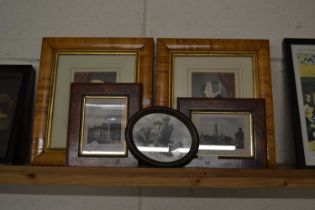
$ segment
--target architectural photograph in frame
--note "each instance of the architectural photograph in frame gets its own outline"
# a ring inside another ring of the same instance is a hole
[[[72,82],[69,112],[67,165],[72,166],[95,166],[99,167],[103,166],[112,167],[137,167],[138,161],[129,153],[125,139],[124,134],[128,119],[134,114],[141,109],[141,84],[129,84],[125,83],[109,84],[73,83]]]
[[[283,42],[286,66],[289,77],[289,84],[291,88],[291,104],[294,127],[294,131],[296,147],[297,167],[302,168],[315,168],[315,39],[306,39],[286,38]]]
[[[125,133],[127,143],[131,151],[138,160],[139,160],[140,166],[159,167],[180,167],[185,165],[191,161],[195,156],[198,150],[199,140],[197,131],[189,119],[175,110],[165,107],[154,107],[145,109],[135,114],[128,122]]]
[[[275,145],[271,78],[270,65],[269,44],[268,40],[223,39],[189,39],[161,38],[157,40],[157,61],[155,86],[156,90],[155,104],[161,106],[176,107],[178,97],[224,98],[261,98],[265,99],[267,134],[268,160],[268,167],[272,168],[276,166],[275,157]]]
[[[30,65],[0,65],[0,164],[27,164],[29,161],[29,150],[31,142],[31,131],[33,108],[35,77],[35,69]]]
[[[144,107],[150,106],[152,99],[152,74],[153,42],[152,38],[68,38],[43,38],[40,63],[37,92],[35,106],[35,119],[33,133],[33,138],[31,160],[31,165],[65,165],[65,160],[66,142],[67,138],[68,110],[64,107],[69,107],[70,89],[71,82],[82,83],[141,83],[143,88],[142,95],[143,99],[142,103]]]
[[[191,119],[198,132],[199,138],[199,147],[197,157],[186,167],[232,168],[267,168],[267,162],[266,132],[265,125],[265,112],[264,99],[218,99],[196,98],[178,98],[177,102],[179,111]]]

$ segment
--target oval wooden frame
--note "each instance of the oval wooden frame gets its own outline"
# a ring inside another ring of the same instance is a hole
[[[129,121],[126,127],[125,133],[125,137],[128,147],[131,152],[139,161],[143,166],[166,167],[181,167],[189,163],[195,156],[198,150],[199,144],[199,136],[195,127],[192,123],[186,116],[175,110],[170,108],[164,107],[151,107],[153,108],[148,108],[141,111],[135,114]],[[178,160],[169,162],[156,161],[143,154],[137,147],[134,142],[133,135],[132,135],[134,127],[138,120],[148,115],[149,114],[165,114],[174,117],[183,123],[189,131],[191,135],[192,139],[192,143],[188,153],[182,158]]]

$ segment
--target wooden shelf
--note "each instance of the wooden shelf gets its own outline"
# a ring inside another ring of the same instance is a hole
[[[137,187],[190,187],[227,188],[315,188],[315,170],[276,169],[219,169],[183,168],[179,169],[173,168],[169,169],[163,168],[99,168],[75,167],[56,167],[34,166],[0,166],[0,184],[18,184],[41,185],[75,185],[98,186]]]

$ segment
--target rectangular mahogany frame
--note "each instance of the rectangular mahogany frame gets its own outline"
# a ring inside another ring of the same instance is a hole
[[[267,168],[267,155],[266,136],[265,113],[265,99],[250,99],[240,98],[236,99],[224,98],[217,99],[201,98],[183,98],[179,97],[177,101],[177,109],[182,113],[190,119],[193,111],[212,112],[218,113],[231,112],[250,113],[252,117],[252,131],[254,157],[250,158],[238,158],[230,157],[214,159],[207,159],[207,155],[203,157],[203,161],[216,161],[216,167],[233,168]],[[194,167],[198,166],[198,159],[196,159],[186,166],[190,167]]]
[[[256,58],[253,64],[256,68],[256,74],[254,82],[255,90],[255,98],[264,98],[265,102],[266,116],[268,160],[268,167],[272,168],[276,166],[275,155],[275,148],[274,125],[273,114],[272,91],[271,76],[270,65],[269,44],[269,40],[253,40],[231,39],[181,39],[161,38],[157,40],[157,57],[156,78],[156,82],[155,86],[156,90],[155,105],[172,107],[171,98],[173,86],[172,69],[173,63],[172,65],[173,54],[187,54],[187,56],[197,54],[226,54],[238,56],[244,54],[251,54]]]
[[[63,51],[88,52],[111,52],[115,53],[126,52],[137,53],[138,66],[137,71],[136,82],[141,83],[143,87],[143,97],[145,106],[150,106],[152,99],[152,72],[153,50],[153,38],[43,38],[42,44],[38,82],[35,105],[35,113],[32,142],[31,161],[32,165],[65,165],[65,150],[49,150],[46,146],[47,140],[46,136],[49,131],[48,126],[52,116],[50,112],[53,99],[53,90],[55,85],[54,81],[55,65],[54,60],[57,53]]]
[[[67,165],[72,166],[90,166],[103,167],[107,166],[114,167],[135,167],[138,165],[138,161],[132,156],[127,149],[127,156],[123,157],[115,156],[110,157],[108,156],[81,156],[79,153],[80,142],[80,138],[82,122],[82,101],[85,96],[97,96],[120,97],[127,97],[127,120],[142,108],[141,99],[142,93],[140,84],[129,84],[125,83],[107,84],[76,83],[71,83],[71,92],[69,110],[68,132]]]

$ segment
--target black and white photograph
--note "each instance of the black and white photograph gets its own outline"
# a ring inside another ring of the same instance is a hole
[[[94,155],[122,156],[126,155],[127,150],[124,138],[124,131],[127,121],[127,98],[125,97],[85,96],[83,104],[84,109],[82,114],[83,116],[82,124],[83,126],[81,136],[81,150],[80,148],[81,155],[89,155],[96,156]]]
[[[133,136],[134,142],[139,151],[140,151],[151,159],[163,162],[167,162],[176,161],[184,157],[189,151],[191,147],[192,143],[192,137],[189,131],[184,123],[172,116],[166,114],[160,113],[152,113],[140,119],[135,123],[133,132]]]
[[[235,98],[236,94],[235,93],[235,74],[233,73],[224,73],[202,72],[192,72],[191,75],[191,96],[194,97],[218,98]]]
[[[200,143],[199,146],[198,156],[220,156],[243,157],[253,157],[253,142],[251,132],[251,117],[250,113],[232,113],[226,112],[222,113],[218,112],[211,112],[193,111],[191,118],[198,131]]]

